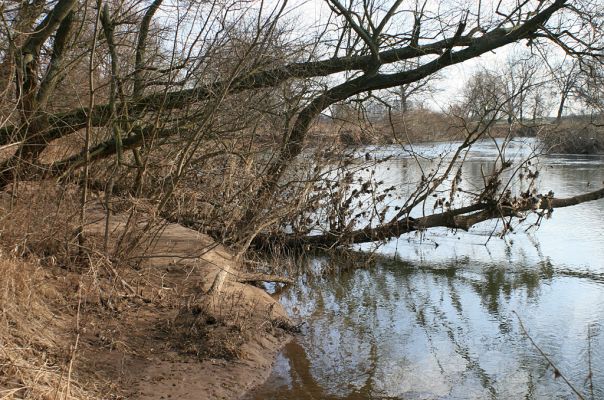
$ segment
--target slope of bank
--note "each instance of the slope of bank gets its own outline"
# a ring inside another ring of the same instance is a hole
[[[204,235],[178,225],[127,214],[113,214],[107,224],[105,211],[98,200],[91,202],[87,209],[88,224],[85,229],[87,252],[72,263],[60,255],[63,237],[74,226],[52,222],[54,217],[73,222],[77,192],[66,193],[53,186],[23,183],[15,196],[4,192],[1,211],[3,252],[0,256],[1,273],[7,278],[3,282],[0,365],[0,395],[4,398],[65,398],[78,399],[101,398],[154,399],[167,398],[194,399],[234,399],[265,380],[277,351],[291,338],[286,328],[291,326],[282,307],[261,288],[248,284],[243,266],[227,250]],[[220,289],[210,290],[220,272],[227,270],[227,275]],[[105,253],[101,252],[107,226],[110,246]],[[102,256],[113,253],[118,244],[125,249],[115,258]]]

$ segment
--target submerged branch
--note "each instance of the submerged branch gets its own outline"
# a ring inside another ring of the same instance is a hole
[[[526,329],[520,317],[516,311],[512,311],[518,319],[521,330],[531,343],[537,350],[541,355],[554,370],[554,374],[555,378],[561,377],[567,385],[577,396],[581,400],[586,400],[582,393],[578,391],[553,362],[535,342]]]

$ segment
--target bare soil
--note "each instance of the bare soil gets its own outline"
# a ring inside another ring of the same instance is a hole
[[[44,286],[62,294],[63,299],[52,304],[53,319],[61,323],[46,326],[55,339],[39,353],[50,357],[60,373],[61,390],[48,397],[19,397],[35,384],[16,380],[0,371],[0,394],[13,390],[16,395],[5,398],[36,398],[169,399],[237,399],[267,378],[276,354],[292,336],[285,328],[292,325],[281,305],[261,288],[240,282],[245,270],[227,249],[215,243],[207,236],[176,224],[140,219],[133,223],[126,214],[111,215],[109,226],[109,245],[131,241],[133,251],[120,258],[120,264],[99,262],[87,268],[52,265],[48,258],[35,261],[43,266],[45,273]],[[102,242],[105,229],[105,212],[100,202],[93,202],[88,208],[87,218],[90,222],[84,231],[89,244]],[[228,272],[220,290],[209,291],[221,269]],[[34,187],[29,195],[20,194],[22,200],[29,200],[41,190]],[[86,397],[77,396],[73,388],[85,388]],[[64,384],[66,375],[72,380],[71,389]],[[133,228],[124,234],[128,221]]]

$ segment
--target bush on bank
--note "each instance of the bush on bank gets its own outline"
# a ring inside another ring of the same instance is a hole
[[[587,121],[577,118],[566,119],[557,124],[546,127],[539,132],[538,136],[544,145],[547,153],[578,154],[599,154],[604,153],[604,125],[592,120]]]

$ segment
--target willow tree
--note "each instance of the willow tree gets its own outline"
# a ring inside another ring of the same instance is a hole
[[[329,107],[352,98],[359,98],[422,81],[450,67],[519,42],[535,49],[554,45],[573,57],[598,63],[602,58],[602,17],[598,0],[543,0],[455,3],[436,6],[426,1],[325,0],[329,11],[313,22],[303,13],[294,18],[295,8],[286,2],[202,1],[129,0],[121,2],[60,0],[44,2],[5,2],[1,7],[1,77],[14,77],[11,85],[4,85],[0,146],[16,150],[0,167],[2,186],[19,179],[65,179],[78,176],[80,168],[100,165],[115,172],[132,195],[150,197],[160,209],[170,202],[178,188],[195,182],[207,186],[212,177],[223,185],[207,195],[213,209],[227,215],[222,233],[209,229],[218,236],[228,237],[245,247],[255,236],[270,240],[288,220],[305,213],[314,201],[309,189],[325,176],[320,173],[311,174],[303,187],[287,184],[291,167],[302,153],[313,124]],[[396,215],[376,227],[351,224],[313,236],[292,233],[286,240],[331,245],[392,237],[411,230],[442,226],[466,229],[481,220],[513,215],[535,207],[527,200],[512,203],[493,177],[469,206],[444,210],[420,221],[409,218],[410,209],[427,200],[444,181],[456,173],[460,157],[484,132],[493,110],[486,110],[477,122],[466,124],[465,139],[441,174],[426,177]],[[46,161],[40,156],[54,141],[86,131],[91,141],[78,152]],[[571,199],[549,198],[544,207],[556,207],[604,197],[604,189]],[[88,185],[91,178],[107,190],[106,176],[86,177],[78,183]],[[187,221],[203,229],[214,228],[206,221]]]

